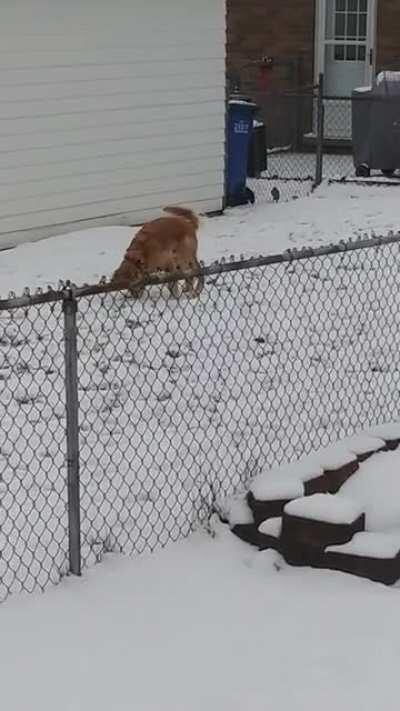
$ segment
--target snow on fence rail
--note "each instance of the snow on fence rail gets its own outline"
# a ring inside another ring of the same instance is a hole
[[[104,282],[79,288],[67,282],[52,290],[0,300],[0,601],[17,591],[43,589],[70,571],[75,573],[99,559],[106,550],[130,554],[150,550],[186,535],[212,512],[216,499],[248,485],[249,480],[264,468],[285,462],[374,423],[396,419],[399,414],[400,358],[400,234],[246,260],[222,262],[201,269],[207,283],[199,299],[172,299],[164,286],[181,275],[148,278],[144,295],[138,300]]]

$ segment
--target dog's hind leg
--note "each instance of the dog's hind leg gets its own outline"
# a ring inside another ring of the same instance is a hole
[[[204,286],[204,278],[203,274],[198,276],[190,277],[190,280],[187,280],[188,288],[185,289],[185,291],[190,292],[191,297],[198,297],[202,291]],[[201,269],[200,265],[196,258],[192,261],[191,268],[199,271]]]

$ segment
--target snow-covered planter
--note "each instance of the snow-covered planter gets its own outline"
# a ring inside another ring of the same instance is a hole
[[[400,423],[395,422],[372,428],[366,432],[345,438],[336,444],[314,452],[298,461],[266,471],[254,478],[247,494],[231,501],[228,519],[233,532],[263,550],[271,548],[279,552],[291,564],[336,569],[391,585],[400,578],[400,451],[393,451],[400,443]]]
[[[329,545],[345,543],[351,539],[355,533],[365,530],[365,516],[360,505],[354,501],[338,494],[316,494],[311,496],[295,500],[286,505],[283,514],[281,540],[283,554],[288,561],[297,565],[320,565],[324,549]]]
[[[242,540],[253,545],[258,546],[259,542],[259,537],[256,524],[255,524],[252,512],[247,502],[246,498],[242,496],[232,498],[228,506],[227,516],[229,525],[233,533],[239,537]]]
[[[281,539],[282,523],[282,517],[274,517],[262,522],[258,528],[259,540],[259,546],[260,550],[263,550],[271,548],[280,552],[281,548],[280,539]]]
[[[253,482],[247,497],[248,503],[254,517],[254,521],[257,527],[265,520],[281,516],[286,504],[293,500],[304,495],[304,487],[301,481],[293,477],[278,473],[270,473],[257,477]]]
[[[357,470],[359,466],[359,462],[356,454],[349,449],[344,445],[340,443],[333,445],[324,449],[317,451],[309,457],[315,460],[323,469],[326,480],[326,491],[333,494],[337,492],[347,479],[351,477]]]
[[[360,464],[365,461],[370,457],[380,451],[385,450],[386,444],[384,439],[366,434],[359,434],[340,441],[340,444],[344,446],[357,457]]]
[[[342,545],[336,545],[327,547],[324,554],[324,567],[352,574],[389,585],[394,584],[400,577],[400,530],[393,532],[359,532],[348,542]]]
[[[381,438],[385,442],[386,450],[394,450],[399,446],[400,442],[400,422],[393,422],[375,426],[369,429],[367,433],[369,436]]]

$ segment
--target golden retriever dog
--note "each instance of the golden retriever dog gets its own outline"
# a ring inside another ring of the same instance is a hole
[[[165,207],[163,211],[170,214],[145,223],[133,238],[126,252],[122,262],[112,276],[111,283],[116,284],[129,284],[129,282],[138,281],[143,277],[159,272],[189,272],[200,268],[197,256],[198,241],[197,232],[199,225],[199,219],[193,211],[179,207]],[[185,282],[184,291],[198,297],[204,285],[204,277],[187,277],[183,276]],[[177,282],[170,282],[168,287],[172,295],[178,297],[179,293]],[[144,287],[136,288],[132,285],[131,294],[137,297],[143,292]]]

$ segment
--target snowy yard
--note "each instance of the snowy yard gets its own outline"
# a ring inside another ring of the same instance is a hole
[[[0,607],[2,706],[9,711],[174,711],[264,711],[268,709],[303,711],[398,710],[397,676],[400,653],[399,591],[338,573],[288,568],[273,552],[254,553],[217,525],[217,536],[213,540],[200,533],[159,553],[130,560],[111,556],[79,580],[68,579],[45,595],[16,599]]]
[[[245,483],[267,465],[292,458],[373,421],[393,418],[399,411],[400,375],[399,350],[400,263],[398,245],[355,253],[225,275],[209,281],[200,301],[167,302],[155,288],[140,302],[109,295],[81,299],[78,313],[82,489],[83,558],[86,565],[102,557],[102,564],[85,571],[83,579],[67,579],[46,594],[10,598],[0,609],[2,702],[6,711],[231,711],[276,709],[297,711],[398,709],[396,675],[400,648],[398,591],[333,572],[290,569],[273,552],[255,553],[232,537],[223,525],[214,521],[215,539],[199,533],[154,554],[129,559],[102,553],[109,547],[126,551],[147,551],[190,532],[204,497],[209,504],[211,483],[221,492]],[[62,319],[59,304],[0,316],[0,599],[11,592],[59,581],[67,566]],[[200,254],[206,262],[233,254],[263,254],[399,229],[398,187],[322,186],[312,197],[282,204],[237,209],[202,224]],[[0,255],[1,296],[69,278],[78,284],[95,281],[116,268],[133,230],[114,226],[24,245]],[[397,491],[392,469],[386,487]],[[356,479],[347,486],[358,494]],[[372,498],[365,502],[375,516]]]
[[[290,459],[370,422],[394,417],[398,413],[400,378],[398,318],[400,264],[397,245],[372,250],[222,275],[209,281],[199,301],[170,301],[153,288],[140,302],[113,294],[80,299],[78,312],[83,554],[84,564],[91,564],[106,550],[145,551],[187,534],[214,497],[246,483],[261,467]],[[67,566],[66,528],[64,363],[61,308],[58,304],[1,314],[0,371],[0,491],[0,595],[58,581]],[[206,223],[199,243],[205,261],[242,250],[246,255],[308,244],[319,244],[374,229],[382,234],[397,226],[397,190],[335,186],[322,188],[312,198],[282,205],[238,209]],[[68,277],[81,284],[112,272],[129,240],[128,228],[106,228],[23,246],[1,255],[2,285],[20,292],[26,283],[34,287]]]
[[[267,200],[272,200],[271,190],[275,187],[279,190],[282,200],[287,200],[306,197],[312,192],[316,171],[316,153],[300,153],[282,150],[274,150],[268,156],[268,169],[263,174],[262,178],[249,180],[249,184],[254,192],[257,202],[261,203]],[[338,154],[325,152],[323,157],[322,172],[324,180],[345,181],[349,183],[360,180],[356,178],[352,154]],[[375,170],[371,172],[371,177],[365,180],[366,184],[373,182],[389,183],[387,179],[383,177],[381,171]],[[392,180],[399,181],[398,173]]]
[[[385,234],[390,230],[400,230],[399,204],[400,186],[385,187],[350,185],[331,185],[323,184],[312,196],[287,203],[265,204],[228,210],[224,216],[204,220],[200,232],[200,256],[206,263],[222,257],[278,253],[289,248],[334,242],[374,231],[378,234]],[[10,289],[20,294],[25,286],[32,288],[49,284],[57,286],[58,279],[71,279],[78,284],[96,281],[103,275],[110,275],[118,263],[131,238],[133,230],[128,227],[104,227],[53,238],[39,242],[21,245],[16,249],[0,254],[0,294],[4,299]],[[0,248],[8,246],[4,238]]]

